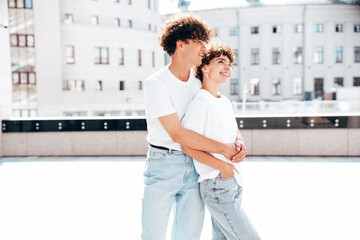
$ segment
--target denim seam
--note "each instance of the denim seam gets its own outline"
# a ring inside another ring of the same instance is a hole
[[[214,188],[214,194],[217,200],[218,207],[221,212],[226,220],[227,220],[227,222],[235,235],[239,240],[240,238],[240,237],[236,231],[235,232],[234,226],[230,220],[227,216],[228,214],[224,211],[224,207],[223,209],[221,202],[220,204],[220,200],[217,194],[216,195],[216,191]]]

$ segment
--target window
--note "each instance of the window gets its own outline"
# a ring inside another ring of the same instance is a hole
[[[353,86],[360,86],[360,77],[354,77],[353,80]]]
[[[295,47],[293,48],[294,54],[294,64],[302,64],[302,47]]]
[[[69,64],[74,64],[75,62],[74,47],[75,46],[66,46],[66,63]]]
[[[250,94],[254,96],[258,96],[259,94],[259,79],[257,78],[254,78],[250,79]]]
[[[128,20],[128,24],[129,28],[132,28],[133,26],[132,20]]]
[[[155,67],[155,53],[156,52],[152,51],[152,67]]]
[[[281,25],[275,25],[277,26],[273,26],[272,31],[273,29],[273,33],[278,34],[276,33],[281,33]]]
[[[300,78],[294,78],[293,81],[293,95],[301,95],[302,93],[302,79]]]
[[[120,27],[121,26],[121,22],[120,18],[115,18],[114,21],[114,26],[116,27]]]
[[[16,8],[16,0],[8,0],[8,7],[11,8]]]
[[[11,8],[22,8],[31,9],[32,7],[32,0],[8,0],[8,7]]]
[[[321,64],[322,64],[324,59],[323,52],[323,47],[321,46],[317,46],[316,48],[315,46],[314,59],[314,63]]]
[[[98,91],[103,91],[103,84],[102,80],[98,80],[96,81],[95,82],[95,90]]]
[[[151,24],[148,24],[148,29],[150,32],[152,28]]]
[[[334,80],[334,87],[343,87],[343,78],[341,77],[335,77]]]
[[[354,47],[354,61],[355,63],[359,63],[360,61],[360,47],[359,46],[355,46],[357,47]]]
[[[315,78],[314,81],[315,98],[315,99],[319,99],[320,98],[321,100],[324,96],[324,79],[322,78]]]
[[[148,0],[148,9],[151,9],[151,0]]]
[[[272,81],[272,95],[280,95],[281,91],[280,78],[273,78]]]
[[[336,24],[335,28],[335,32],[343,32],[343,25],[341,24]]]
[[[259,34],[259,27],[255,26],[256,27],[251,27],[251,34]]]
[[[138,50],[138,66],[142,66],[142,51],[140,50]]]
[[[84,80],[65,80],[63,83],[63,90],[65,91],[69,91],[80,92],[85,91],[85,84]]]
[[[67,13],[66,12],[65,17],[64,23],[67,24],[73,24],[74,22],[73,15],[71,14]]]
[[[294,27],[294,33],[302,33],[303,29],[303,28],[302,24],[296,24]]]
[[[143,88],[143,82],[142,81],[138,81],[138,86],[139,90],[142,90]]]
[[[231,28],[230,29],[230,36],[235,36],[239,34],[239,28],[237,27],[233,27]]]
[[[231,79],[230,82],[230,95],[239,95],[239,87],[237,79]]]
[[[259,65],[259,49],[257,48],[252,48],[251,51],[251,65]]]
[[[338,63],[342,63],[343,61],[343,47],[341,46],[336,46],[335,51],[335,62]]]
[[[323,32],[324,31],[323,26],[323,24],[315,24],[315,32],[320,33],[318,32]]]
[[[360,24],[355,24],[354,27],[354,32],[355,32],[359,33],[360,31]]]
[[[32,0],[25,0],[24,2],[25,8],[30,9],[32,8]]]
[[[125,90],[125,81],[120,81],[119,86],[119,90],[121,91]]]
[[[91,24],[94,25],[98,25],[99,24],[99,20],[98,16],[91,16]]]
[[[94,63],[97,64],[109,64],[109,52],[107,47],[95,47],[94,50]]]
[[[130,5],[132,5],[132,0],[127,0],[127,4]]]
[[[120,0],[114,0],[114,3],[120,3]]]
[[[273,64],[280,64],[280,52],[278,48],[273,48],[273,52],[272,57],[273,55],[272,60]]]
[[[10,37],[10,42],[11,46],[20,47],[34,47],[34,35],[32,34],[11,34]]]
[[[294,27],[294,33],[302,33],[302,24],[296,24]]]
[[[36,85],[36,76],[35,72],[12,72],[12,81],[13,85],[25,84],[30,85]]]
[[[118,48],[118,64],[120,65],[124,65],[124,48]]]

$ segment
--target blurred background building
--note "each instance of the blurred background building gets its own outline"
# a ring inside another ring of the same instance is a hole
[[[240,1],[237,7],[220,8],[192,11],[202,17],[211,26],[217,30],[215,40],[224,41],[237,52],[237,59],[231,79],[227,84],[222,86],[222,92],[234,101],[241,101],[245,98],[250,101],[314,100],[312,99],[331,100],[335,99],[334,94],[339,87],[349,88],[360,85],[360,6],[353,1],[276,1],[247,0],[249,1]],[[360,94],[355,89],[353,94]],[[188,6],[190,1],[184,1],[188,3],[183,5]]]
[[[164,55],[156,40],[156,33],[161,20],[158,0],[144,0],[140,1],[122,0],[85,0],[81,1],[61,0],[0,0],[1,17],[0,22],[4,23],[0,30],[1,52],[0,62],[1,66],[0,85],[3,111],[15,117],[40,116],[64,116],[143,115],[143,80],[157,69],[164,65]]]
[[[156,40],[157,31],[161,23],[158,0],[85,0],[79,1],[61,0],[0,0],[0,42],[0,108],[4,116],[22,117],[33,116],[105,116],[144,115],[143,92],[144,80],[152,73],[169,62],[170,58],[160,48]],[[232,6],[219,7],[219,1],[205,1],[202,8],[211,7],[213,2],[217,2],[217,7],[205,10],[193,10],[191,1],[167,1],[178,5],[177,11],[192,11],[204,18],[216,31],[215,40],[226,42],[237,52],[238,56],[230,81],[222,87],[221,91],[239,106],[241,102],[269,102],[309,100],[360,99],[360,6],[358,1],[302,0],[291,1],[243,0]]]

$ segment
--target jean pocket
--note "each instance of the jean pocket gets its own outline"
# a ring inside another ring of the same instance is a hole
[[[224,179],[222,178],[221,177],[220,173],[217,177],[217,180],[220,181],[232,181],[230,180],[234,179],[235,175],[232,176],[232,177]]]
[[[166,157],[168,153],[158,152],[150,151],[147,157],[148,161],[151,162],[155,162],[162,161]]]

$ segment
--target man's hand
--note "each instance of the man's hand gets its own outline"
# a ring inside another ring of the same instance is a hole
[[[220,176],[222,179],[226,179],[230,178],[234,176],[234,172],[235,170],[238,174],[238,172],[234,167],[234,166],[225,162],[224,163],[221,168],[220,171]]]
[[[240,152],[238,151],[236,146],[234,144],[230,143],[228,144],[226,144],[226,148],[222,150],[224,151],[220,153],[225,156],[228,159],[232,161],[233,160],[232,158]]]
[[[231,160],[232,162],[237,163],[242,162],[245,158],[245,157],[247,154],[248,153],[246,148],[244,144],[242,142],[240,146],[241,147],[236,147],[240,149],[240,151],[234,156],[233,157]]]

